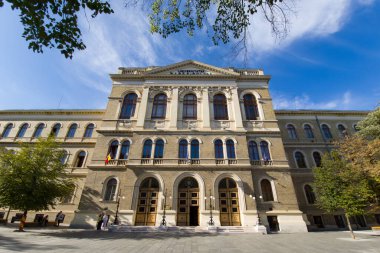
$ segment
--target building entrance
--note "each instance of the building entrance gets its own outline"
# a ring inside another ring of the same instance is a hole
[[[220,217],[220,221],[222,226],[241,226],[240,218],[239,201],[238,194],[238,190],[236,182],[231,178],[225,178],[220,181],[218,189],[219,191],[219,195]]]
[[[177,226],[199,226],[199,190],[197,181],[191,177],[187,177],[180,182],[178,189],[178,198],[177,221]]]
[[[155,226],[156,220],[157,211],[158,197],[159,189],[159,185],[158,181],[154,178],[150,177],[151,178],[147,178],[141,183],[139,191],[139,196],[137,206],[135,225],[138,226]]]

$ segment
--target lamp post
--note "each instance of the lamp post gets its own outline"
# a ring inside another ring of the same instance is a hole
[[[126,197],[122,196],[121,195],[121,190],[120,188],[118,193],[117,200],[117,206],[115,215],[115,219],[113,224],[115,225],[119,225],[118,213],[119,211],[120,199],[124,199]]]
[[[257,225],[260,225],[258,226],[262,225],[260,217],[258,211],[257,214]],[[249,195],[249,197],[253,199],[255,202],[256,198],[254,192],[253,195]],[[260,201],[262,198],[261,194],[259,197]],[[257,208],[257,202],[256,204],[256,210]]]
[[[167,189],[165,189],[165,192],[163,196],[164,203],[163,206],[163,214],[162,218],[161,225],[162,226],[166,227],[166,223],[167,225],[166,220],[166,201]]]
[[[215,223],[213,219],[213,215],[212,211],[213,209],[212,200],[215,200],[215,197],[211,195],[211,188],[210,190],[210,198],[209,196],[210,200],[209,202],[210,216],[210,221],[208,222],[209,226],[214,226]],[[207,197],[204,198],[207,199]]]

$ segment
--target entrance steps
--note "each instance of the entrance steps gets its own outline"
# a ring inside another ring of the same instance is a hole
[[[108,228],[110,232],[126,232],[139,233],[160,232],[164,232],[181,233],[179,234],[188,233],[256,233],[255,228],[253,227],[231,226],[224,226],[206,227],[198,226],[194,227],[188,226],[170,226],[166,227],[144,226],[140,226],[118,225],[112,225]]]

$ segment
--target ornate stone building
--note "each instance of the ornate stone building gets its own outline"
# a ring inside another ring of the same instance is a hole
[[[364,117],[368,112],[354,111],[324,111],[284,110],[274,111],[268,88],[270,77],[261,70],[251,69],[219,68],[194,61],[186,61],[163,67],[131,68],[120,68],[117,74],[111,74],[112,90],[105,110],[56,110],[0,111],[1,146],[17,150],[17,141],[34,142],[39,137],[46,137],[53,132],[67,152],[67,161],[72,176],[78,179],[77,187],[71,199],[62,200],[57,208],[67,214],[65,222],[77,227],[94,226],[99,212],[105,209],[113,218],[117,212],[120,223],[133,226],[159,226],[164,215],[168,226],[194,226],[207,227],[211,215],[216,226],[233,226],[248,230],[255,227],[259,219],[269,230],[285,232],[300,232],[324,227],[335,228],[343,226],[340,214],[326,215],[314,206],[315,196],[312,189],[313,176],[310,169],[318,164],[321,155],[332,147],[331,140],[355,132],[355,123]],[[378,216],[358,217],[358,221],[366,226],[380,221]]]

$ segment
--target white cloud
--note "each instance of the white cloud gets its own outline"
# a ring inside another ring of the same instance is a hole
[[[329,100],[316,102],[310,99],[309,95],[305,94],[298,96],[291,97],[280,94],[274,92],[273,97],[274,108],[277,109],[341,109],[349,109],[355,106],[356,103],[352,100],[352,96],[350,91],[346,91],[342,96]]]

